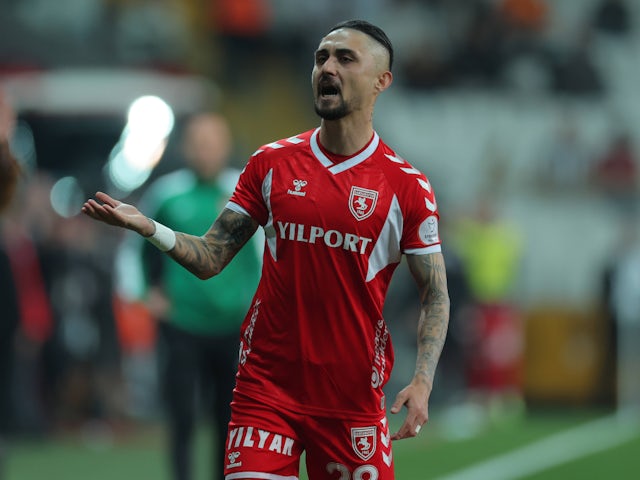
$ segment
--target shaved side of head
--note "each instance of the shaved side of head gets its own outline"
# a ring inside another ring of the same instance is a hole
[[[386,34],[381,28],[363,20],[349,20],[347,21],[341,22],[333,26],[328,33],[330,33],[336,30],[345,28],[359,31],[367,35],[372,41],[372,45],[379,47],[372,51],[376,52],[379,48],[383,50],[384,60],[382,69],[391,71],[393,63],[394,55],[392,43]]]

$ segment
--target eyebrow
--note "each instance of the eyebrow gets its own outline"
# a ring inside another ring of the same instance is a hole
[[[355,57],[357,57],[357,55],[356,51],[351,49],[345,48],[339,48],[335,50],[337,56],[346,54],[351,55]],[[326,48],[323,48],[316,50],[315,54],[317,55],[321,53],[328,53],[330,49]]]

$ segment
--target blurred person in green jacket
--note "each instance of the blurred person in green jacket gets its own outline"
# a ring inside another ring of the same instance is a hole
[[[118,259],[121,285],[130,299],[144,299],[150,313],[158,322],[158,345],[159,375],[164,403],[168,417],[169,447],[173,480],[189,480],[194,478],[192,457],[199,407],[203,407],[213,424],[213,479],[220,478],[223,468],[225,442],[230,414],[230,406],[237,368],[239,329],[259,281],[260,263],[259,240],[255,239],[255,248],[244,248],[237,256],[234,262],[220,275],[203,282],[139,236],[131,234],[125,241]],[[196,233],[208,230],[213,218],[223,209],[235,187],[240,172],[228,167],[233,141],[227,121],[219,114],[201,113],[187,119],[182,137],[181,152],[186,167],[160,177],[151,184],[140,200],[146,211],[164,224],[180,231]]]

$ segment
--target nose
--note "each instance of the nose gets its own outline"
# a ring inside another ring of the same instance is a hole
[[[326,73],[331,75],[335,75],[337,71],[337,67],[338,63],[337,58],[333,56],[329,56],[326,61],[322,64],[321,69],[321,73]]]

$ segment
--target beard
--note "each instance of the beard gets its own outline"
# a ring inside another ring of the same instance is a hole
[[[320,117],[325,120],[338,120],[347,116],[350,112],[349,105],[341,99],[340,103],[336,106],[330,107],[324,107],[320,106],[318,101],[316,101],[314,106],[316,114]]]

